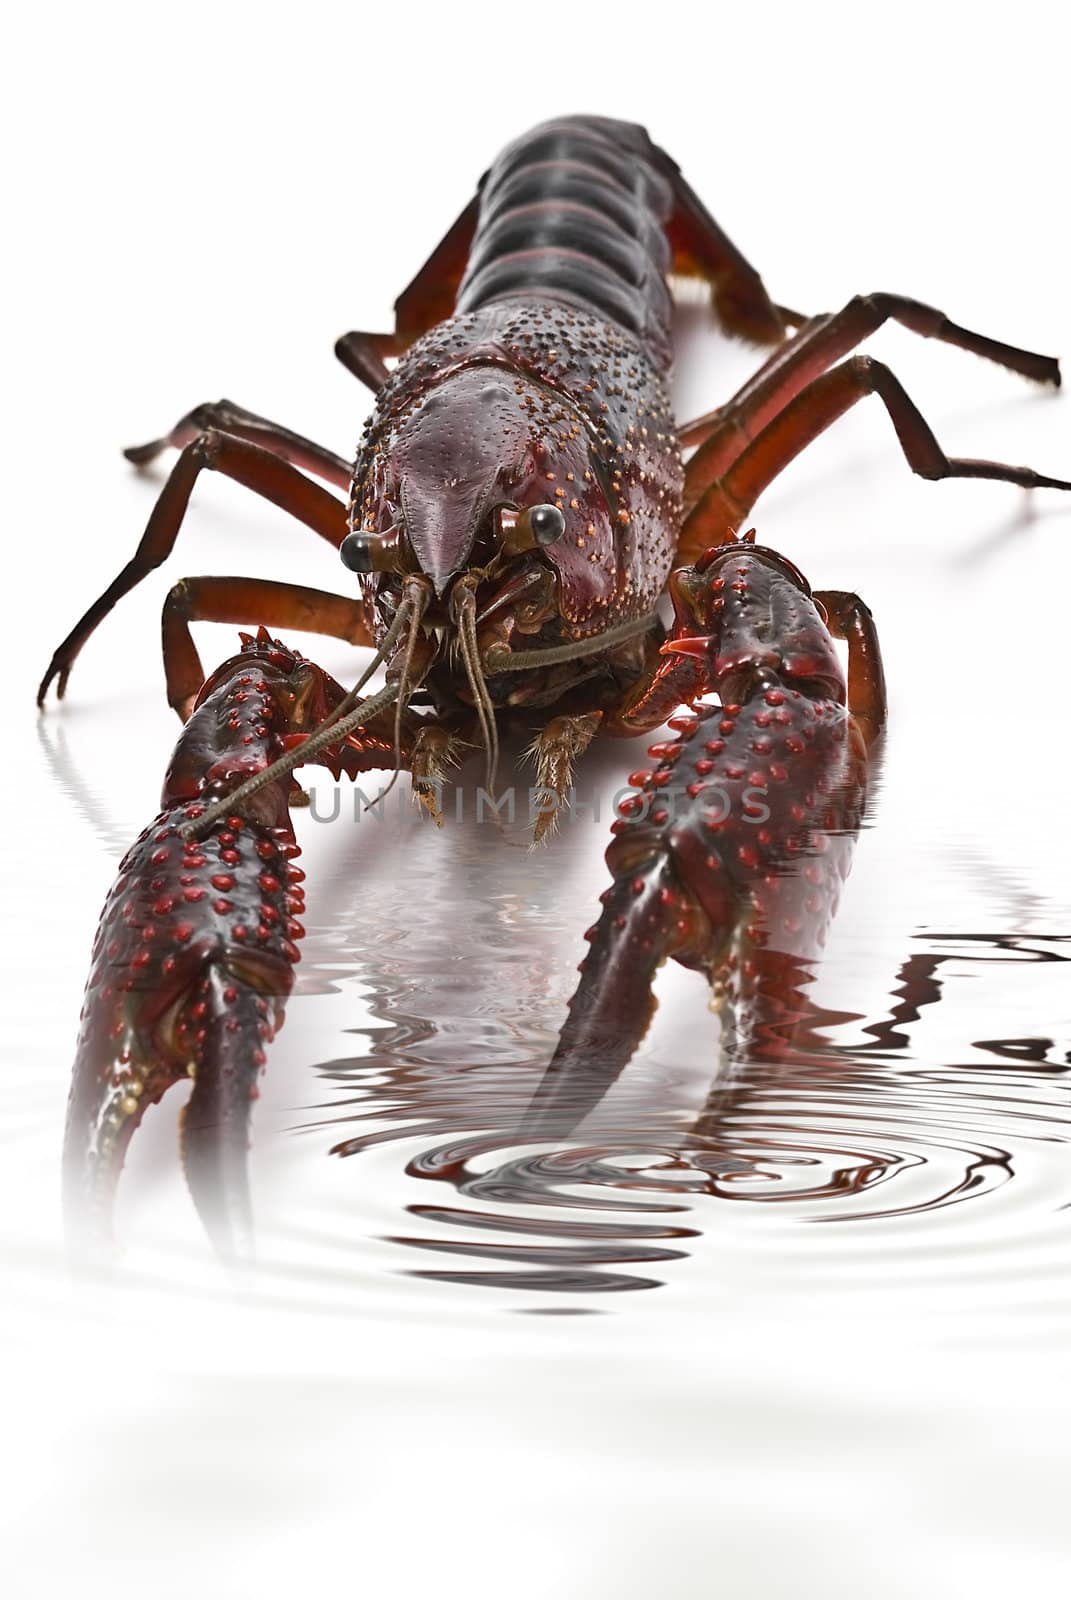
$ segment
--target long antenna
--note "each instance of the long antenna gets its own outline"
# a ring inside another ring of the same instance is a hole
[[[400,684],[386,686],[379,694],[360,703],[349,714],[332,721],[328,719],[308,738],[233,790],[210,804],[202,815],[181,829],[180,835],[186,842],[199,838],[219,820],[236,810],[240,805],[266,785],[288,774],[330,744],[341,741],[354,729],[366,723],[393,703],[399,694]]]

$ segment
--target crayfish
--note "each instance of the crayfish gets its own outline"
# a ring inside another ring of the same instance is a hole
[[[935,309],[893,293],[858,296],[837,313],[808,319],[776,303],[668,157],[634,124],[573,116],[544,124],[506,148],[484,176],[475,196],[396,304],[393,332],[345,334],[336,354],[377,396],[354,462],[228,401],[196,407],[164,437],[126,452],[139,465],[173,445],[180,451],[133,557],[56,650],[39,692],[63,695],[76,656],[113,605],[172,552],[199,472],[218,470],[284,509],[337,549],[356,591],[341,595],[253,577],[187,577],[164,602],[163,651],[168,700],[186,724],[164,786],[163,810],[130,851],[105,908],[87,994],[68,1121],[66,1179],[71,1226],[106,1233],[110,1195],[126,1144],[145,1108],[181,1075],[195,1078],[182,1142],[197,1205],[224,1250],[239,1249],[249,1230],[246,1160],[250,1098],[291,983],[302,898],[289,813],[296,766],[315,760],[351,775],[375,768],[410,772],[416,798],[441,824],[443,783],[468,748],[482,748],[493,793],[502,728],[530,737],[539,787],[552,799],[535,824],[541,840],[568,799],[574,767],[597,733],[629,737],[671,724],[625,804],[607,857],[613,878],[554,1059],[521,1130],[528,1137],[569,1131],[619,1072],[644,1036],[656,966],[669,956],[707,972],[728,1018],[756,1017],[766,1039],[788,1040],[799,1012],[793,965],[824,938],[864,805],[868,754],[884,723],[885,691],[874,623],[862,600],[841,590],[814,593],[793,563],[742,534],[758,496],[794,457],[862,397],[878,395],[912,470],[927,478],[980,477],[1064,490],[1070,483],[1002,463],[948,457],[890,369],[853,349],[887,318],[1055,387],[1057,362],[961,328]],[[680,428],[669,400],[671,277],[702,280],[724,331],[773,351],[727,404]],[[331,635],[374,653],[349,693],[267,631],[292,628]],[[206,682],[189,627],[202,619],[259,628]],[[359,691],[381,666],[387,687],[363,700]],[[833,641],[848,641],[847,681]]]

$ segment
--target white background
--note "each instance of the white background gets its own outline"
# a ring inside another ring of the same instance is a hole
[[[186,571],[249,571],[331,586],[341,577],[331,552],[229,483],[204,482],[175,560],[117,612],[79,661],[63,713],[48,713],[86,790],[79,813],[43,755],[31,695],[54,643],[134,546],[154,493],[117,454],[222,393],[348,453],[368,399],[330,355],[343,329],[388,326],[390,306],[505,140],[554,112],[589,111],[641,120],[676,159],[779,299],[813,312],[881,287],[934,301],[962,323],[1038,350],[1070,353],[1067,42],[1054,5],[847,7],[582,7],[540,6],[35,6],[5,25],[4,664],[8,773],[4,788],[4,1247],[6,1592],[16,1594],[273,1596],[292,1593],[457,1594],[493,1583],[528,1594],[993,1594],[1066,1581],[1066,1315],[1043,1314],[984,1333],[1012,1290],[998,1279],[972,1305],[974,1342],[934,1298],[841,1279],[832,1306],[803,1276],[737,1295],[749,1245],[739,1234],[702,1317],[673,1314],[668,1290],[607,1319],[524,1319],[461,1296],[393,1301],[369,1265],[344,1306],[229,1302],[189,1227],[174,1255],[134,1246],[133,1290],[74,1291],[60,1267],[55,1169],[77,1000],[96,914],[122,841],[148,818],[174,729],[163,701],[156,632],[165,586]],[[819,585],[860,588],[882,621],[895,718],[921,731],[869,870],[885,895],[927,892],[914,840],[927,797],[968,834],[1005,842],[1054,917],[1066,906],[1066,649],[1071,517],[1054,499],[987,484],[929,486],[911,479],[873,399],[796,465],[759,508],[761,538],[786,550]],[[1071,476],[1068,405],[972,359],[891,330],[874,340],[953,452],[1010,458]],[[713,365],[689,363],[684,411],[716,405],[751,358],[720,347]],[[1067,1277],[1064,1247],[1046,1256],[1043,1312]],[[1025,771],[1040,802],[1025,821],[1008,791]],[[338,649],[317,647],[325,664],[349,670]],[[229,648],[205,629],[207,660]]]

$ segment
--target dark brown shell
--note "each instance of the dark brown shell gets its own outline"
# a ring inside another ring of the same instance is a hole
[[[510,298],[446,320],[414,343],[380,393],[358,450],[351,499],[351,526],[377,528],[383,491],[392,482],[392,456],[403,433],[419,427],[422,407],[434,393],[447,394],[450,375],[478,366],[510,374],[529,420],[529,444],[544,485],[536,499],[556,500],[566,515],[566,535],[547,552],[560,574],[562,616],[569,636],[584,637],[652,611],[672,566],[681,514],[683,468],[667,389],[641,343],[616,325],[565,304]],[[459,415],[459,432],[476,421]]]

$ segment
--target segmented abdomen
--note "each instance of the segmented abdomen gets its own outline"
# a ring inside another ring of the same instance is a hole
[[[617,323],[642,340],[659,366],[669,365],[671,304],[665,281],[671,254],[664,229],[673,207],[672,187],[658,165],[661,155],[639,126],[603,118],[569,117],[542,124],[502,151],[481,184],[479,221],[456,305],[457,312],[475,311],[490,302],[508,297],[562,300]]]

